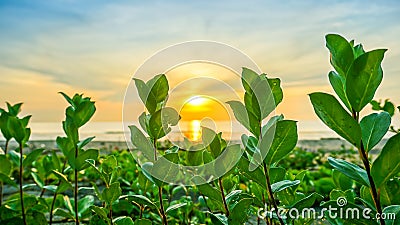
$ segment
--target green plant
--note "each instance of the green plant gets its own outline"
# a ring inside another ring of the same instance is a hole
[[[242,141],[247,153],[247,157],[243,157],[239,163],[240,170],[250,179],[254,180],[262,191],[262,198],[264,205],[266,204],[263,192],[266,191],[269,203],[271,208],[278,209],[278,204],[275,195],[290,187],[298,187],[300,180],[291,180],[285,179],[286,170],[275,165],[291,152],[296,145],[298,136],[296,122],[291,120],[284,120],[282,115],[271,117],[266,124],[262,123],[283,99],[283,95],[279,78],[268,78],[266,74],[259,75],[250,69],[243,68],[242,77],[242,84],[245,90],[244,100],[244,104],[238,101],[233,101],[227,102],[233,110],[235,117],[245,128],[251,132],[250,136],[242,135]],[[280,224],[285,224],[284,220],[277,210],[276,216]]]
[[[7,102],[8,110],[10,111],[1,110],[1,130],[6,139],[5,153],[7,153],[8,143],[13,137],[19,146],[19,183],[20,201],[23,224],[25,225],[27,224],[25,207],[24,206],[23,179],[23,171],[24,167],[23,162],[23,149],[30,136],[31,132],[30,128],[27,128],[27,126],[31,116],[27,116],[23,118],[16,117],[20,111],[21,103],[12,106]]]
[[[167,225],[168,221],[163,200],[163,189],[164,183],[151,175],[146,169],[151,170],[159,159],[158,140],[171,131],[171,126],[177,125],[180,117],[175,109],[165,106],[167,100],[169,88],[168,82],[165,75],[161,74],[156,76],[145,83],[145,82],[139,79],[134,79],[140,97],[147,109],[148,113],[144,112],[140,115],[139,119],[141,127],[147,134],[149,138],[145,137],[143,133],[134,125],[130,126],[131,134],[131,138],[133,145],[145,154],[149,163],[143,166],[142,170],[145,176],[158,187],[159,210],[158,210],[161,217],[162,224]],[[168,160],[177,162],[178,156],[176,153],[170,153],[163,156]]]
[[[330,128],[357,148],[364,168],[341,159],[329,158],[329,162],[331,166],[353,180],[362,185],[361,192],[365,194],[358,199],[364,203],[366,207],[370,207],[369,200],[372,200],[373,210],[381,215],[389,208],[382,209],[382,194],[389,180],[395,176],[400,170],[399,149],[400,135],[396,135],[390,138],[376,159],[371,163],[368,154],[387,132],[391,121],[390,114],[386,112],[378,113],[373,113],[364,117],[360,120],[360,112],[373,98],[375,93],[383,78],[383,71],[381,65],[386,49],[379,49],[365,52],[362,45],[354,45],[354,41],[348,41],[339,35],[330,33],[326,37],[326,45],[331,54],[330,61],[335,70],[328,73],[329,80],[335,92],[344,105],[344,108],[334,96],[324,93],[310,93],[310,100],[318,117]],[[351,198],[346,206],[360,208],[356,203],[357,198]],[[326,217],[333,224],[337,224],[347,220],[346,218],[334,219]],[[360,224],[365,223],[369,224],[373,221],[359,221],[349,220],[348,222]],[[323,206],[334,205],[336,199],[331,197],[331,201],[326,202]],[[363,190],[370,190],[369,199]],[[385,224],[385,220],[380,217],[379,224]]]
[[[105,187],[101,192],[96,184],[97,183],[92,182],[96,194],[101,201],[105,203],[105,207],[101,208],[97,206],[91,206],[92,211],[94,211],[98,216],[109,224],[113,224],[113,213],[112,206],[114,202],[120,198],[122,191],[118,179],[121,169],[118,165],[116,157],[112,155],[110,155],[103,160],[99,168],[97,168],[91,161],[91,165],[104,183]]]
[[[67,108],[65,113],[66,117],[62,124],[66,137],[57,137],[56,143],[61,150],[67,160],[68,164],[74,171],[74,209],[68,206],[69,212],[59,209],[56,211],[63,215],[69,215],[68,217],[75,218],[76,225],[79,225],[79,215],[81,211],[79,211],[78,190],[78,172],[83,170],[90,166],[89,161],[97,160],[99,153],[97,149],[90,149],[84,150],[83,148],[95,137],[90,137],[82,141],[79,140],[79,128],[86,124],[94,114],[96,110],[94,103],[91,99],[82,95],[76,94],[72,98],[61,92],[63,96],[70,105]],[[60,177],[60,182],[64,182],[68,183],[67,178],[57,171],[53,171]],[[66,206],[72,205],[67,201]],[[56,190],[55,195],[56,197],[57,192]],[[62,186],[61,189],[65,189]]]

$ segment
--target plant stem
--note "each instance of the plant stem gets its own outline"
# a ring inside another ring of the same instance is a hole
[[[113,225],[113,221],[112,210],[112,205],[109,206],[110,209],[108,210],[110,210],[109,215],[110,220],[111,224],[112,225]]]
[[[166,216],[163,203],[162,192],[163,188],[162,185],[157,188],[159,189],[158,193],[160,205],[160,210],[159,210],[163,225],[168,225],[167,217]],[[157,161],[157,139],[155,138],[153,139],[154,153],[154,160]]]
[[[74,184],[75,182],[74,191],[74,196],[75,214],[75,224],[78,225],[79,225],[78,207],[78,171],[75,167],[74,172],[74,177],[75,175]],[[75,146],[75,161],[77,160],[78,156],[78,148],[76,144]]]
[[[361,141],[360,147],[358,150],[359,154],[364,166],[367,173],[368,179],[371,187],[370,190],[371,195],[374,202],[374,204],[379,215],[382,215],[382,208],[380,202],[380,198],[379,189],[377,192],[377,189],[371,174],[371,169],[369,161],[367,152],[365,150],[362,140]],[[359,112],[354,112],[354,109],[353,111],[353,117],[357,122],[358,124],[359,116]],[[384,219],[380,216],[379,221],[381,225],[385,225],[385,223]]]
[[[164,208],[163,204],[162,191],[163,189],[161,185],[159,188],[158,196],[159,194],[160,209],[160,213],[162,220],[163,225],[168,225],[168,223]]]
[[[267,190],[270,203],[272,204],[275,210],[279,221],[281,225],[285,225],[284,221],[283,220],[280,215],[278,206],[277,205],[274,196],[271,186],[268,170],[267,166],[265,162],[263,162],[264,174],[265,172],[266,180]]]
[[[0,182],[0,206],[2,205],[3,195],[3,182]],[[4,152],[6,156],[7,154],[8,146],[9,142],[9,139],[7,139],[5,143],[5,147]]]
[[[53,216],[53,211],[57,195],[57,190],[54,193],[52,202],[50,210],[49,220],[49,224],[51,225],[53,221],[52,222]],[[62,172],[63,172],[65,168],[67,160],[66,160],[63,165],[61,173]],[[57,188],[61,185],[61,181],[60,179],[57,185]]]
[[[20,191],[19,189],[20,195],[20,201],[22,214],[23,224],[25,225],[27,224],[26,221],[25,211],[23,195],[23,144],[21,143],[19,143],[20,149],[20,160],[19,177]]]
[[[226,202],[224,191],[222,183],[222,179],[220,178],[219,177],[218,182],[221,193],[221,195],[224,206],[226,214],[226,217],[229,217],[230,211],[229,213],[229,209]]]

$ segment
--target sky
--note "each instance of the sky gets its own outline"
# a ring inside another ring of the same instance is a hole
[[[383,63],[384,79],[376,95],[376,99],[392,99],[395,103],[400,104],[400,90],[398,86],[400,82],[400,1],[394,1],[260,1],[79,1],[75,0],[33,1],[25,1],[1,0],[0,8],[0,107],[4,106],[6,101],[13,103],[24,102],[23,113],[33,115],[32,122],[58,122],[63,119],[66,103],[58,92],[62,91],[71,95],[76,92],[90,96],[95,100],[98,109],[93,121],[121,121],[124,96],[127,87],[135,71],[153,54],[171,45],[194,40],[206,40],[224,43],[238,49],[250,57],[262,71],[273,77],[280,77],[284,91],[284,99],[277,111],[294,120],[317,120],[310,103],[307,94],[316,91],[332,92],[327,77],[328,72],[332,69],[329,63],[329,54],[325,46],[324,36],[329,33],[339,33],[349,40],[354,39],[356,43],[363,43],[365,49],[389,48]],[[175,72],[184,71],[186,68],[176,68]],[[219,94],[223,94],[222,88]]]

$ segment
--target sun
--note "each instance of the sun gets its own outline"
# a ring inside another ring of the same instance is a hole
[[[190,98],[187,102],[188,105],[193,106],[200,106],[204,105],[208,103],[209,99],[201,96],[196,95],[198,96],[194,96]]]

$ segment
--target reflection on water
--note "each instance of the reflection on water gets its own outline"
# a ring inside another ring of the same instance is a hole
[[[194,141],[199,141],[201,137],[201,121],[199,120],[192,120],[191,122],[190,120],[189,130],[185,135],[189,140]]]

